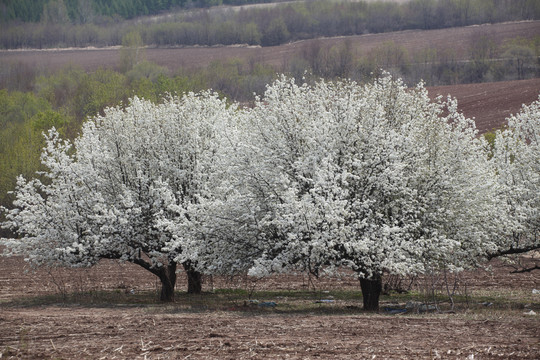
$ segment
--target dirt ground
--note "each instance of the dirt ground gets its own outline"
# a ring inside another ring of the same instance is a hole
[[[59,268],[55,269],[41,268],[32,270],[20,257],[0,257],[0,305],[13,299],[34,296],[43,296],[62,293],[121,290],[128,291],[155,291],[157,296],[160,285],[157,277],[137,265],[109,260],[103,260],[92,268],[73,269]],[[345,272],[342,276],[313,278],[304,274],[292,275],[276,275],[258,280],[241,276],[233,277],[203,277],[203,292],[210,292],[216,289],[241,289],[261,291],[275,290],[282,291],[296,290],[315,291],[327,291],[336,290],[359,291],[359,281]],[[460,273],[456,279],[470,290],[475,291],[487,289],[518,293],[522,291],[529,293],[534,289],[540,290],[540,271],[517,273],[513,272],[520,264],[510,265],[494,260],[484,268]],[[176,290],[181,291],[187,290],[187,279],[182,272],[177,277]],[[524,264],[528,265],[540,263],[540,253],[534,258],[523,258]],[[403,280],[403,287],[408,289],[409,280]],[[420,279],[416,279],[415,284],[420,287]],[[536,300],[540,301],[540,294]]]
[[[538,318],[506,319],[481,319],[446,316],[398,317],[379,315],[345,315],[318,316],[312,315],[248,314],[231,312],[193,313],[155,312],[151,309],[122,307],[106,308],[75,307],[61,307],[4,309],[0,314],[3,328],[0,332],[3,346],[10,346],[4,353],[5,357],[84,359],[144,358],[163,359],[220,359],[275,358],[302,359],[311,358],[330,359],[419,359],[537,359],[540,352]]]
[[[534,101],[539,99],[540,91],[540,78],[527,80],[487,83],[432,87],[428,88],[429,94],[434,97],[441,95],[445,97],[449,95],[456,98],[458,102],[458,108],[466,117],[475,119],[477,129],[482,133],[503,127],[506,123],[506,118],[519,112],[523,104],[529,104]]]
[[[471,294],[485,291],[522,299],[524,304],[514,302],[506,308],[461,309],[453,313],[409,314],[394,315],[365,313],[361,311],[361,299],[335,302],[322,305],[325,309],[291,310],[279,299],[276,308],[247,308],[240,304],[216,310],[196,307],[183,295],[173,304],[131,304],[126,301],[99,305],[55,302],[18,302],[18,300],[48,294],[58,294],[63,290],[69,292],[97,290],[139,292],[156,289],[156,282],[152,275],[134,265],[106,261],[91,269],[22,272],[25,265],[21,258],[0,258],[0,358],[49,359],[257,359],[264,358],[315,359],[537,359],[540,354],[540,316],[527,313],[533,308],[540,313],[540,295],[533,294],[532,289],[540,289],[540,271],[512,275],[509,268],[495,262],[491,272],[480,270],[464,274],[462,279]],[[311,284],[305,275],[274,277],[254,283],[244,279],[206,278],[204,290],[209,291],[216,288],[242,288],[299,290],[314,287],[321,291],[337,289],[358,290],[358,283],[351,278],[314,280]],[[180,273],[178,289],[185,289],[185,278]]]

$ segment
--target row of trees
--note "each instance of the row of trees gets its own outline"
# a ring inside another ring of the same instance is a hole
[[[322,41],[315,40],[304,44],[302,50],[285,65],[282,70],[299,78],[306,70],[322,78],[348,78],[359,80],[378,73],[383,69],[403,79],[410,84],[416,83],[422,80],[429,86],[523,79],[540,76],[540,35],[531,39],[516,38],[497,43],[494,38],[487,35],[475,35],[470,41],[470,47],[462,54],[458,54],[455,49],[430,47],[411,53],[403,46],[392,41],[385,42],[366,53],[359,54],[351,42],[347,41],[326,46]]]
[[[269,7],[230,11],[220,9],[180,12],[172,15],[135,21],[83,22],[70,23],[68,19],[72,16],[69,9],[52,11],[39,22],[18,24],[10,22],[1,25],[0,48],[35,48],[97,46],[120,45],[123,36],[132,31],[138,31],[146,45],[169,46],[191,45],[242,44],[269,46],[282,44],[290,41],[327,36],[339,36],[416,29],[430,29],[507,21],[540,19],[540,4],[533,0],[500,1],[490,0],[412,0],[407,2],[319,1],[302,1]],[[48,2],[46,9],[59,1]],[[161,6],[169,6],[170,2],[160,2]],[[136,7],[121,7],[135,11]],[[59,17],[65,20],[46,20]]]
[[[23,21],[21,22],[70,23],[76,24],[99,23],[107,20],[105,18],[118,18],[129,19],[134,17],[157,14],[164,11],[168,11],[177,8],[210,7],[224,4],[231,5],[243,5],[253,3],[271,2],[263,0],[106,0],[16,0],[0,0],[0,22],[6,22]]]
[[[240,108],[208,92],[168,98],[160,105],[134,97],[126,107],[111,108],[84,124],[82,134],[73,142],[62,140],[57,130],[49,130],[42,159],[45,170],[38,179],[18,178],[13,209],[4,209],[7,219],[2,225],[18,234],[19,239],[3,239],[7,255],[23,255],[34,265],[91,266],[103,258],[134,262],[159,277],[162,284],[161,300],[173,300],[178,265],[184,267],[188,276],[190,292],[200,292],[200,273],[223,274],[248,273],[255,276],[304,270],[318,276],[344,267],[352,269],[361,282],[365,310],[377,310],[382,276],[389,274],[413,274],[448,269],[455,271],[474,266],[487,258],[538,249],[540,167],[538,161],[540,130],[540,100],[523,109],[520,114],[509,119],[509,129],[498,133],[491,148],[476,132],[473,121],[457,113],[457,104],[452,99],[431,101],[422,83],[412,90],[386,75],[363,87],[353,82],[323,82],[299,85],[284,76],[273,83],[251,108]]]
[[[313,40],[302,44],[295,53],[285,59],[282,64],[271,66],[263,63],[256,53],[249,59],[233,59],[213,64],[206,69],[188,70],[180,68],[175,72],[145,61],[145,49],[142,38],[139,33],[134,31],[126,34],[122,40],[119,63],[111,66],[132,79],[149,78],[154,82],[159,75],[172,76],[178,75],[201,79],[192,82],[205,82],[202,87],[189,89],[198,90],[205,88],[213,88],[236,100],[248,101],[254,91],[264,90],[264,84],[268,83],[272,74],[277,72],[289,74],[299,79],[309,74],[323,78],[348,78],[359,81],[371,78],[375,74],[379,74],[382,69],[402,78],[409,84],[424,81],[429,86],[524,79],[540,76],[540,36],[528,38],[513,38],[500,42],[488,34],[473,34],[469,42],[469,48],[459,53],[453,48],[428,47],[412,53],[405,47],[392,41],[385,42],[367,52],[362,53],[348,40],[329,43],[319,40]],[[36,80],[42,74],[48,74],[47,69],[0,61],[0,88],[23,91],[36,90]],[[249,82],[259,84],[251,87],[238,77],[250,77]],[[220,67],[223,73],[214,69]]]

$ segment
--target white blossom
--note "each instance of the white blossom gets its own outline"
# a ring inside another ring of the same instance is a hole
[[[493,158],[499,182],[499,189],[502,200],[499,206],[506,211],[506,220],[501,231],[502,235],[497,248],[492,255],[516,254],[540,248],[540,117],[540,99],[531,104],[523,106],[520,113],[508,119],[508,126],[506,130],[497,132],[494,145]]]
[[[434,267],[450,267],[457,269],[473,264],[486,250],[495,247],[488,230],[494,219],[496,198],[491,190],[494,182],[493,172],[486,155],[486,144],[477,135],[473,121],[457,113],[457,104],[451,99],[432,102],[422,84],[415,89],[408,89],[399,81],[385,75],[372,84],[363,86],[350,82],[329,83],[322,81],[312,86],[295,84],[293,80],[284,77],[274,83],[247,116],[250,128],[249,146],[246,150],[245,184],[260,209],[257,220],[261,256],[255,260],[249,274],[258,275],[302,269],[318,274],[322,269],[343,266],[350,267],[363,278],[386,272],[404,274],[423,272]]]

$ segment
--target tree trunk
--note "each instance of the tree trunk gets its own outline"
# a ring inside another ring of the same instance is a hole
[[[369,311],[373,311],[375,312],[379,310],[379,299],[382,289],[382,280],[380,275],[375,275],[370,279],[360,278],[360,282],[363,299],[364,310]]]
[[[140,266],[149,271],[155,275],[160,279],[162,287],[160,297],[160,301],[174,301],[174,290],[176,282],[176,271],[177,265],[175,261],[170,261],[169,265],[165,265],[159,268],[153,267],[152,264],[143,259],[139,256],[140,257],[135,257],[132,261],[136,264]]]
[[[183,263],[183,265],[187,275],[188,281],[188,291],[187,289],[188,294],[200,294],[202,290],[202,274],[194,268],[190,261]]]
[[[176,262],[172,262],[168,265],[164,265],[160,270],[158,276],[160,278],[162,286],[160,297],[160,300],[170,302],[174,301],[174,291],[176,280]]]

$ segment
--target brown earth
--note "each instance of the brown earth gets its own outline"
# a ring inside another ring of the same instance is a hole
[[[129,263],[122,263],[110,260],[103,260],[97,265],[91,268],[73,269],[60,268],[52,269],[42,268],[34,270],[19,257],[0,257],[0,304],[16,298],[31,296],[39,296],[62,293],[121,290],[138,292],[147,291],[154,291],[157,296],[160,285],[157,277],[139,266]],[[316,291],[339,290],[359,290],[359,282],[347,272],[341,276],[316,278],[305,275],[278,275],[259,280],[239,276],[233,277],[203,277],[203,291],[208,292],[218,288],[269,290],[312,290]],[[515,273],[513,266],[493,260],[489,265],[491,269],[479,269],[473,272],[463,272],[460,277],[470,290],[494,289],[506,291],[524,291],[529,292],[534,288],[540,290],[540,271],[524,273]],[[177,280],[177,289],[184,292],[187,288],[187,280],[181,272]],[[537,255],[537,263],[540,259],[540,255]]]
[[[537,359],[540,352],[538,318],[500,319],[470,319],[452,316],[395,317],[380,315],[280,315],[273,313],[255,313],[251,314],[228,312],[179,313],[131,307],[99,308],[50,306],[45,308],[17,308],[0,312],[3,328],[0,332],[6,358],[48,359],[52,358],[75,359],[270,359],[510,359]]]
[[[453,85],[449,86],[429,87],[428,89],[430,96],[435,97],[438,95],[445,97],[449,95],[456,98],[458,102],[458,109],[467,117],[474,118],[478,129],[482,133],[503,127],[506,123],[506,118],[519,112],[523,104],[529,104],[535,100],[539,100],[540,90],[540,78],[525,80],[475,84]]]
[[[166,305],[157,303],[135,304],[129,302],[129,298],[143,292],[156,290],[156,278],[135,265],[104,261],[94,268],[50,271],[42,269],[35,273],[24,273],[25,265],[21,258],[0,258],[0,358],[49,359],[50,358],[75,359],[220,359],[269,358],[310,359],[320,358],[351,359],[377,358],[390,359],[537,359],[540,354],[540,316],[525,314],[532,309],[539,313],[540,299],[531,290],[540,288],[540,272],[513,274],[499,262],[494,262],[492,272],[481,270],[465,273],[462,278],[471,294],[495,293],[502,297],[523,299],[524,303],[513,303],[506,308],[459,309],[456,313],[394,315],[362,313],[360,298],[323,305],[324,309],[295,310],[287,306],[286,300],[280,297],[265,299],[279,302],[276,308],[247,308],[238,302],[224,308],[210,309],[200,306],[180,293],[175,303]],[[243,279],[207,278],[204,287],[206,291],[219,287],[299,290],[314,286],[321,292],[336,289],[358,290],[357,282],[350,278],[337,279],[325,278],[309,283],[306,276],[275,276],[255,283]],[[90,303],[22,301],[40,295],[93,290],[121,291],[126,300],[119,303]],[[178,288],[185,289],[185,281],[181,273]]]

